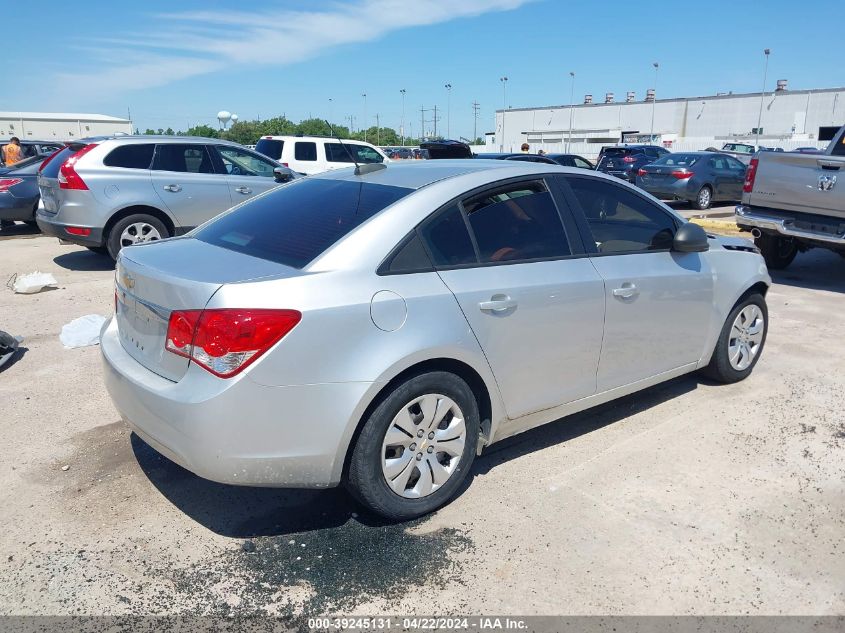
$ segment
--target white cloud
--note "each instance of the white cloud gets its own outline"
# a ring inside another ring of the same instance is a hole
[[[155,16],[155,27],[120,38],[100,39],[91,54],[99,59],[96,71],[64,73],[58,77],[57,87],[61,91],[73,86],[85,85],[90,93],[112,94],[160,86],[191,77],[246,64],[287,65],[304,61],[336,46],[372,41],[399,29],[436,24],[491,12],[513,10],[533,0],[358,0],[354,2],[336,2],[321,10],[295,11],[278,8],[262,8],[252,12],[217,10],[167,13]]]

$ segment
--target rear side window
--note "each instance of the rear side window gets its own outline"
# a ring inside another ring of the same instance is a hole
[[[552,197],[542,181],[515,184],[484,193],[465,201],[463,205],[476,240],[481,263],[488,263],[566,256],[571,254],[559,213]]]
[[[153,156],[155,144],[127,144],[116,148],[106,156],[103,162],[106,166],[139,169],[149,169]]]
[[[327,161],[332,162],[352,163],[356,161],[359,163],[380,163],[384,161],[383,156],[370,147],[354,143],[326,143],[325,146],[326,157]]]
[[[76,152],[69,147],[65,147],[54,156],[41,172],[44,177],[51,178],[57,178],[62,164]]]
[[[268,139],[263,138],[258,140],[255,148],[257,152],[277,161],[281,159],[284,143],[282,140]]]
[[[420,232],[431,253],[432,261],[435,266],[452,266],[477,263],[477,257],[462,212],[458,206],[454,205],[434,217],[421,227]]]
[[[831,151],[831,155],[838,156],[845,156],[845,135],[844,133],[837,143],[834,143],[833,147]]]
[[[380,268],[379,274],[397,274],[402,273],[425,272],[432,270],[432,264],[424,248],[421,239],[415,231],[400,247],[389,260],[386,265]]]
[[[190,144],[164,144],[156,146],[152,170],[209,174],[214,173],[213,165],[209,154],[204,145]]]
[[[302,268],[355,228],[401,198],[412,193],[412,189],[360,182],[313,178],[308,178],[276,189],[245,204],[233,212],[224,214],[195,233],[194,237],[210,244],[296,268]]]
[[[295,142],[295,160],[306,161],[317,161],[317,154],[316,143],[312,142]]]

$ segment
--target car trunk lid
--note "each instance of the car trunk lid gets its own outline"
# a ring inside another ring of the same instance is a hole
[[[192,238],[179,238],[160,242],[129,247],[122,250],[116,269],[116,316],[121,344],[132,357],[147,369],[169,380],[178,381],[187,371],[190,360],[167,351],[165,345],[170,314],[176,310],[201,310],[222,285],[266,278],[288,277],[301,274],[298,270],[270,261],[256,258],[212,245]]]

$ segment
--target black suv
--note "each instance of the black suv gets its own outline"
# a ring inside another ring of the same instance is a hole
[[[600,153],[596,170],[621,178],[629,182],[634,183],[638,170],[642,167],[655,161],[670,152],[662,147],[647,145],[627,145],[621,146],[603,147]]]

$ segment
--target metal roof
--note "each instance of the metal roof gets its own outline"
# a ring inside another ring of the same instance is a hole
[[[58,120],[79,121],[102,122],[112,122],[128,123],[132,122],[128,119],[99,114],[81,113],[60,113],[38,112],[4,112],[0,111],[0,119],[11,119],[18,120],[22,119],[33,120]]]

